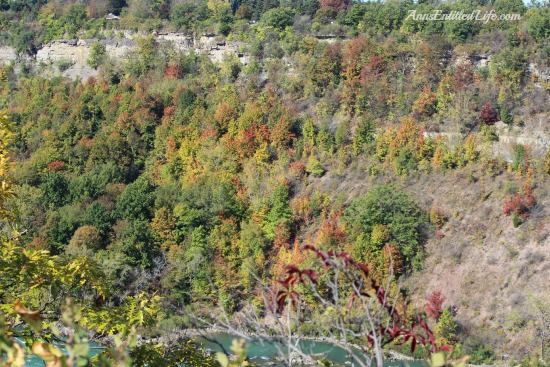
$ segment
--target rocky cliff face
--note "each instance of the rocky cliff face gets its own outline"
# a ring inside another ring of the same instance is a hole
[[[9,64],[9,63],[17,61],[18,57],[16,51],[12,47],[4,46],[0,46],[0,63],[3,64]]]
[[[59,40],[54,40],[42,47],[34,56],[18,55],[13,47],[5,46],[0,46],[0,64],[20,63],[24,62],[37,66],[51,66],[61,62],[72,63],[70,67],[62,71],[50,69],[50,73],[59,74],[73,78],[85,79],[90,76],[95,76],[97,71],[89,67],[86,62],[89,56],[90,46],[93,42],[98,41],[104,46],[108,56],[114,60],[122,60],[130,56],[136,48],[136,38],[149,35],[123,30],[118,32],[117,36],[99,40],[93,39]],[[228,41],[211,34],[201,36],[197,38],[180,32],[169,32],[165,33],[152,33],[159,44],[169,44],[177,51],[185,53],[194,52],[198,54],[207,54],[213,62],[221,62],[225,54],[235,54],[243,64],[247,64],[250,59],[249,53],[245,51],[248,45],[244,42]],[[478,68],[488,66],[490,55],[478,55],[474,57],[458,54],[449,56],[455,65],[469,63]],[[531,63],[527,70],[533,77],[546,82],[550,82],[550,68],[543,68]],[[337,40],[335,36],[317,36],[320,40],[331,43]]]
[[[62,40],[55,40],[43,46],[33,57],[27,56],[19,56],[13,48],[6,46],[0,47],[0,64],[21,63],[25,62],[37,67],[44,67],[45,74],[60,74],[74,79],[78,77],[82,79],[97,75],[97,71],[87,65],[91,44],[97,41],[104,46],[107,54],[112,60],[122,60],[130,56],[136,48],[136,38],[144,35],[127,31],[119,32],[119,37],[98,40],[94,39]],[[221,62],[225,54],[234,54],[244,64],[249,63],[249,55],[244,51],[246,43],[221,40],[214,35],[203,35],[198,39],[182,33],[155,33],[154,37],[159,44],[169,44],[177,51],[188,53],[206,54],[215,62]],[[55,66],[64,63],[67,68],[48,68],[48,66]]]

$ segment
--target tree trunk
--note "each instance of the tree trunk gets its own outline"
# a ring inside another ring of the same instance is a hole
[[[383,367],[383,355],[382,348],[375,348],[375,352],[376,364],[377,367]]]

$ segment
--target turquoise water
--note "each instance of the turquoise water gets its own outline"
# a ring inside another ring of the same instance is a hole
[[[309,340],[303,340],[298,343],[300,348],[305,354],[321,356],[339,366],[353,366],[353,360],[349,355],[347,351],[328,342]],[[256,340],[247,340],[248,354],[250,360],[260,365],[266,365],[268,361],[272,361],[287,350],[281,343]],[[197,339],[206,349],[216,351],[222,351],[220,344],[228,351],[235,336],[227,333],[216,333],[205,337]],[[408,362],[410,361],[398,361],[394,362],[386,362],[384,367],[428,367],[427,363],[420,361]],[[282,365],[278,365],[268,364],[272,366],[285,367]],[[358,350],[355,355],[360,356],[360,352]]]
[[[353,366],[352,360],[346,351],[330,343],[326,342],[310,340],[304,340],[299,343],[300,347],[306,354],[322,356],[336,365],[341,366]],[[258,340],[247,340],[249,358],[254,362],[260,365],[278,366],[268,362],[272,361],[285,350],[282,344],[275,342],[265,342]],[[232,342],[237,337],[227,333],[216,333],[196,339],[207,349],[213,351],[222,351],[222,348],[229,352]],[[409,362],[407,361],[398,361],[394,362],[386,362],[384,367],[427,367],[427,363],[420,361]],[[31,367],[41,367],[45,366],[44,362],[35,356],[30,356],[26,361],[26,366]],[[102,348],[96,343],[91,343],[90,355],[93,356],[101,352]]]
[[[26,359],[25,360],[25,366],[32,367],[43,367],[45,366],[45,362],[39,358],[34,355],[28,355]],[[90,347],[90,357],[92,357],[102,352],[104,348],[99,345],[99,344],[95,342],[91,342],[89,343]],[[60,349],[66,354],[66,350],[63,348]]]

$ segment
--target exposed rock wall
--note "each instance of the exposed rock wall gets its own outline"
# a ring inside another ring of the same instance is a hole
[[[107,54],[112,60],[122,60],[130,56],[136,48],[135,38],[145,35],[125,31],[121,31],[117,37],[98,40],[92,39],[64,40],[54,40],[40,48],[30,61],[37,65],[52,65],[64,61],[72,62],[72,66],[61,73],[72,78],[79,77],[83,79],[98,73],[87,66],[87,61],[90,51],[90,47],[93,42],[98,41],[104,46]],[[205,35],[197,38],[181,33],[155,33],[154,37],[159,44],[169,44],[177,51],[185,53],[193,52],[207,55],[215,62],[221,62],[225,54],[233,54],[244,64],[249,63],[249,55],[245,50],[247,45],[242,42],[225,41],[213,35]],[[8,64],[20,61],[17,54],[13,48],[3,45],[0,49],[0,64]]]
[[[63,60],[69,60],[77,64],[81,64],[85,65],[89,54],[89,47],[86,43],[79,40],[54,40],[37,51],[35,58],[37,63],[48,63]]]
[[[16,51],[12,47],[4,46],[0,46],[0,64],[9,64],[9,63],[17,61],[17,56]]]
[[[53,64],[57,61],[66,60],[72,61],[74,65],[62,74],[72,77],[85,77],[96,72],[88,67],[86,61],[89,55],[90,46],[96,39],[80,39],[78,40],[54,40],[42,47],[33,58],[27,57],[19,57],[14,49],[8,46],[0,46],[0,64],[8,64],[22,60],[45,64]],[[246,50],[248,45],[243,42],[227,41],[212,34],[204,35],[197,38],[183,33],[174,32],[152,33],[159,44],[171,44],[174,50],[185,53],[194,52],[200,54],[206,54],[215,62],[222,62],[224,54],[232,54],[239,58],[242,64],[247,64],[250,60],[250,55]],[[121,60],[127,57],[135,50],[136,46],[135,38],[149,35],[120,29],[115,36],[98,41],[105,46],[107,54],[114,60]],[[488,66],[490,59],[490,55],[478,55],[456,54],[449,54],[444,56],[452,60],[452,65],[471,64],[478,68]],[[550,68],[544,68],[531,63],[526,71],[541,81],[550,82]],[[316,36],[320,40],[331,43],[339,39],[334,36]],[[84,75],[79,75],[79,71],[83,71]],[[416,63],[411,59],[412,64]]]
[[[515,147],[519,144],[529,147],[530,151],[533,156],[541,156],[546,153],[550,144],[550,128],[545,117],[541,115],[537,115],[529,118],[525,123],[525,127],[514,126],[510,127],[499,120],[494,126],[494,130],[499,140],[490,143],[491,149],[494,155],[499,156],[510,162],[513,160],[515,153]],[[465,137],[463,134],[451,132],[425,132],[423,136],[433,138],[439,135],[443,137],[451,146],[463,141]]]

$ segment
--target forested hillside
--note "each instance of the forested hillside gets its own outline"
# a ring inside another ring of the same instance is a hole
[[[128,0],[50,1],[0,0],[2,42],[31,57],[45,43],[57,38],[109,38],[124,30],[139,30],[136,53],[126,60],[113,59],[97,42],[88,63],[100,73],[84,81],[47,77],[23,62],[0,68],[0,105],[14,125],[12,149],[14,196],[6,205],[17,223],[22,248],[47,251],[68,261],[85,258],[95,261],[112,291],[106,302],[112,305],[143,294],[162,296],[163,321],[150,334],[157,335],[168,329],[192,327],[192,315],[215,319],[220,306],[237,322],[247,307],[262,304],[262,285],[272,286],[285,276],[285,265],[314,266],[314,257],[303,246],[344,252],[370,267],[370,274],[381,283],[391,280],[390,288],[401,296],[397,307],[405,314],[427,314],[439,346],[452,346],[454,358],[470,354],[472,363],[536,364],[548,359],[549,324],[550,176],[550,9],[546,3],[527,6],[518,0],[435,2],[420,1],[352,2],[345,0],[274,1]],[[245,66],[232,54],[215,63],[206,55],[176,52],[156,42],[151,32],[180,31],[195,36],[214,34],[221,40],[239,40],[251,58]],[[407,16],[415,9],[420,13],[482,10],[523,16],[520,21],[419,21]],[[305,297],[312,310],[296,329],[304,335],[322,337],[335,320],[312,297]],[[109,11],[120,16],[118,21],[104,19]],[[421,347],[416,356],[428,356]]]

